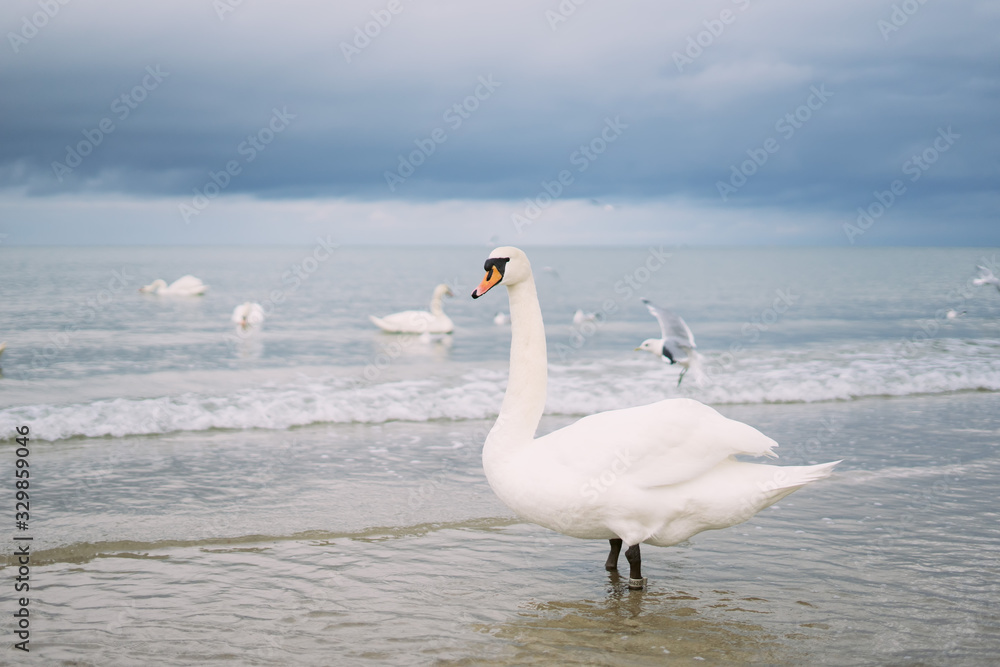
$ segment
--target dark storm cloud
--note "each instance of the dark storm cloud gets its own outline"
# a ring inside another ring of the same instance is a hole
[[[523,199],[567,169],[574,177],[563,196],[637,201],[677,196],[722,208],[782,207],[823,212],[848,219],[901,178],[908,188],[892,205],[917,219],[959,214],[973,232],[990,224],[996,212],[998,75],[1000,13],[992,2],[846,2],[820,6],[780,0],[727,0],[710,3],[509,2],[495,3],[376,1],[334,7],[322,2],[265,3],[199,0],[160,4],[115,2],[97,4],[51,2],[8,2],[1,15],[7,43],[0,46],[0,184],[32,196],[100,192],[139,196],[191,196],[214,180],[227,193],[271,198],[348,197],[374,200]],[[904,171],[907,161],[932,149],[941,131],[957,137],[913,182]],[[622,128],[612,143],[600,138],[609,121]],[[51,14],[33,34],[28,26],[46,6]],[[72,156],[81,142],[94,144],[87,156]]]

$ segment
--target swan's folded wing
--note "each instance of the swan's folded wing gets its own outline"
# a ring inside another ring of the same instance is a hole
[[[724,417],[710,407],[689,399],[669,399],[648,405],[594,414],[536,440],[538,456],[547,459],[546,464],[584,481],[595,480],[606,486],[611,481],[627,480],[628,484],[642,489],[681,483],[696,478],[733,455],[776,456],[772,450],[778,444],[750,426]]]

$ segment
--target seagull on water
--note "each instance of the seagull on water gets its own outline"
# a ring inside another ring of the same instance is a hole
[[[1000,292],[1000,279],[997,278],[990,269],[979,264],[977,268],[981,271],[979,277],[972,280],[973,285],[980,286],[984,286],[991,283]]]
[[[655,305],[643,297],[642,301],[650,312],[658,321],[661,331],[661,339],[646,339],[635,351],[647,351],[659,357],[666,363],[680,365],[682,369],[677,386],[680,385],[686,373],[698,360],[698,354],[695,350],[696,346],[692,332],[682,318],[671,311]]]

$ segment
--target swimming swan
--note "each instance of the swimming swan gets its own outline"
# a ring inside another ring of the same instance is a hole
[[[498,497],[521,518],[575,538],[610,540],[611,549],[605,568],[614,571],[623,544],[630,567],[629,588],[642,589],[647,581],[641,575],[640,543],[673,546],[702,531],[728,527],[742,522],[807,483],[827,477],[837,462],[808,466],[773,466],[735,460],[735,455],[774,456],[775,442],[750,426],[724,417],[698,401],[680,398],[591,415],[542,437],[534,437],[546,402],[547,362],[544,325],[529,261],[522,251],[511,246],[494,249],[485,263],[486,276],[471,295],[477,299],[501,282],[508,290],[512,331],[509,378],[499,415],[483,446],[483,465],[487,480]]]
[[[444,334],[453,332],[453,322],[443,313],[442,302],[442,296],[454,296],[451,290],[446,284],[438,284],[434,291],[430,305],[430,312],[424,311],[405,311],[388,315],[381,318],[369,316],[370,320],[383,331],[391,333],[435,334]]]
[[[185,275],[175,281],[168,286],[165,280],[159,279],[154,280],[151,284],[139,288],[139,291],[145,293],[152,293],[160,295],[197,296],[203,295],[208,288],[200,279],[190,275]]]
[[[245,302],[236,306],[231,317],[231,321],[238,325],[243,332],[259,326],[265,321],[265,312],[260,304],[253,302]]]

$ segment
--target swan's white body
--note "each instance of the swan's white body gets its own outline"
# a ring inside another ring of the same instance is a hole
[[[972,280],[972,283],[977,286],[984,286],[990,284],[994,286],[1000,292],[1000,279],[997,278],[989,268],[981,265],[977,267],[980,271],[980,276]]]
[[[452,292],[446,284],[439,284],[434,290],[430,306],[430,312],[424,311],[405,311],[388,315],[381,318],[369,315],[370,320],[383,331],[390,333],[430,334],[445,334],[453,332],[454,326],[450,318],[443,312],[442,301],[443,296],[453,296]]]
[[[259,327],[265,321],[265,312],[260,304],[253,302],[245,302],[235,307],[231,319],[236,324],[244,331]]]
[[[596,320],[596,313],[585,313],[582,309],[578,309],[574,314],[573,319],[573,324],[579,326],[586,322]]]
[[[151,284],[141,287],[139,291],[145,293],[151,293],[159,295],[194,296],[198,296],[203,295],[208,288],[200,279],[190,275],[185,275],[175,281],[169,285],[162,279],[156,279]]]
[[[702,531],[727,527],[744,521],[805,484],[828,476],[836,463],[807,466],[782,467],[737,461],[734,455],[773,456],[774,441],[748,425],[724,417],[713,409],[691,399],[668,399],[653,404],[595,414],[539,438],[534,437],[546,400],[547,368],[544,326],[529,263],[523,252],[513,247],[496,248],[490,258],[510,258],[502,281],[508,288],[512,326],[510,377],[498,419],[486,439],[483,451],[484,473],[497,496],[520,517],[569,536],[594,539],[622,539],[625,544],[675,545]],[[491,287],[485,279],[477,290],[479,296]]]

